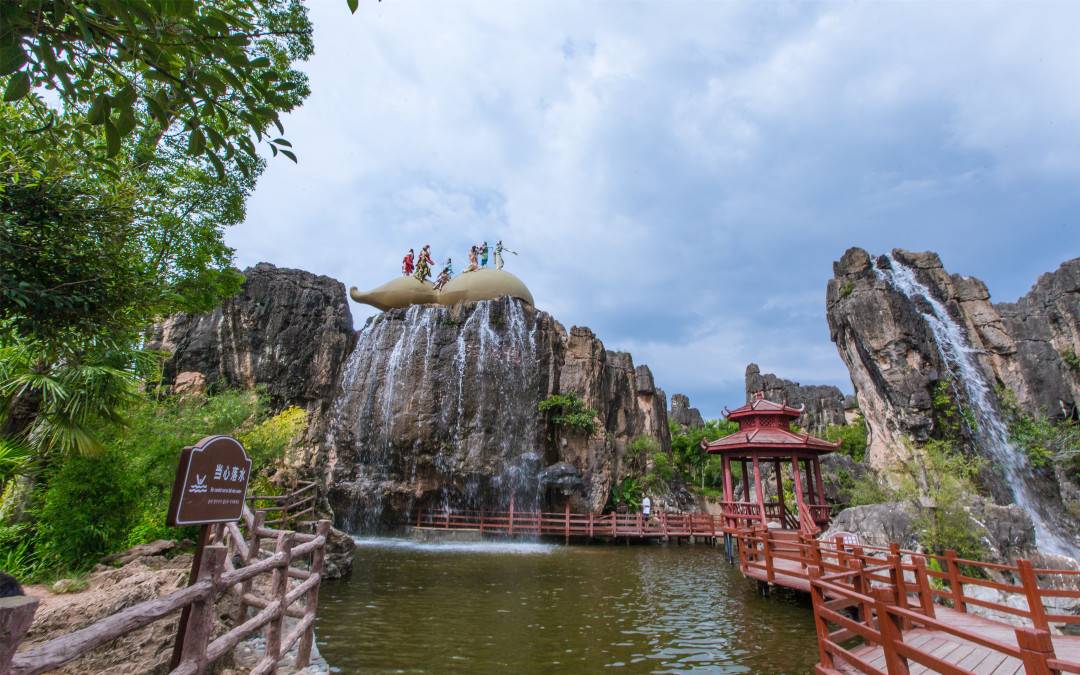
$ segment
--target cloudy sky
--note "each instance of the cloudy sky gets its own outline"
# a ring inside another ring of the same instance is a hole
[[[566,325],[589,325],[609,348],[631,351],[637,363],[648,363],[667,394],[685,391],[708,418],[741,401],[745,364],[803,382],[852,386],[828,334],[823,299],[832,263],[851,245],[882,253],[894,247],[939,251],[948,270],[982,277],[997,300],[1015,300],[1043,272],[1080,253],[1080,39],[1080,4],[933,3],[475,2],[367,1],[351,16],[344,0],[312,0],[316,54],[306,65],[314,94],[285,123],[301,161],[273,160],[250,203],[247,221],[227,235],[242,267],[260,261],[311,270],[366,289],[396,276],[404,250],[430,242],[438,262],[451,254],[460,270],[470,242],[501,239],[521,254],[507,264],[531,289],[539,305]],[[358,326],[373,312],[353,304]]]

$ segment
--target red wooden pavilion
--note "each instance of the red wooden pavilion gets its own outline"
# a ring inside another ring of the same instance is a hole
[[[711,454],[720,454],[723,458],[724,486],[723,516],[728,527],[766,526],[774,522],[781,528],[815,534],[829,522],[829,509],[825,501],[819,458],[835,450],[839,445],[809,435],[789,430],[790,423],[802,415],[803,409],[768,401],[759,392],[751,402],[733,411],[725,411],[727,418],[738,422],[740,431],[701,446]],[[762,485],[762,464],[771,464],[778,498],[774,501],[766,501]],[[790,462],[790,479],[794,488],[795,512],[791,514],[785,505],[782,468]],[[732,462],[741,463],[741,500],[737,499],[733,487]],[[751,480],[753,484],[753,497],[751,497]]]

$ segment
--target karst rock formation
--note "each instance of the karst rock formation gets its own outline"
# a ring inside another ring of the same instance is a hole
[[[337,524],[351,531],[377,530],[405,524],[422,509],[505,509],[512,496],[520,509],[560,505],[571,499],[576,508],[600,510],[608,500],[611,483],[628,473],[627,445],[637,436],[653,436],[662,450],[670,448],[666,403],[647,366],[634,364],[630,354],[610,350],[586,327],[565,328],[549,314],[511,297],[449,306],[423,305],[385,311],[354,331],[343,284],[332,279],[263,263],[247,270],[243,292],[208,314],[173,316],[155,328],[149,347],[170,352],[165,369],[166,382],[190,380],[197,372],[209,386],[266,387],[274,406],[299,405],[309,411],[309,430],[302,449],[289,460],[322,483]],[[597,413],[597,431],[591,434],[559,426],[538,412],[539,403],[552,394],[574,392]]]
[[[1058,270],[1041,276],[1029,292],[1015,303],[992,304],[986,285],[978,279],[946,272],[937,254],[898,250],[875,258],[862,249],[850,248],[834,266],[834,275],[827,286],[827,316],[831,336],[849,370],[870,434],[867,461],[875,468],[887,470],[911,459],[913,451],[929,439],[942,437],[942,425],[935,418],[934,389],[944,387],[972,421],[960,430],[970,448],[989,459],[985,480],[999,503],[1015,502],[1031,512],[1046,538],[1069,539],[1076,529],[1076,488],[1069,477],[1030,467],[1023,453],[1012,445],[1002,417],[1004,396],[1014,397],[1023,411],[1052,417],[1075,416],[1080,393],[1080,374],[1075,355],[1080,352],[1080,258],[1063,263]]]

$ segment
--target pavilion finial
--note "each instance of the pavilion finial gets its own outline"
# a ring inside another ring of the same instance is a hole
[[[764,391],[762,390],[760,391],[754,392],[753,396],[753,400],[757,401],[765,399],[764,398]]]

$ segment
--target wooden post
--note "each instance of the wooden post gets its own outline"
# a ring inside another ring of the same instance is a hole
[[[39,602],[37,598],[30,596],[21,595],[0,598],[0,673],[8,673],[12,659],[30,627]]]
[[[781,528],[786,523],[786,508],[782,480],[781,464],[779,459],[774,459],[774,469],[777,494],[777,499],[779,508]]]
[[[173,671],[180,663],[181,655],[184,650],[184,642],[191,609],[191,605],[187,605],[181,611],[169,669]],[[200,526],[199,538],[193,558],[191,570],[189,574],[188,586],[194,584],[200,575],[200,569],[205,548],[210,536],[210,525],[204,524]]]
[[[1021,582],[1026,596],[1031,618],[1034,628],[1044,631],[1048,631],[1049,627],[1044,606],[1040,595],[1036,577],[1031,562],[1026,559],[1017,559],[1017,565]]]
[[[798,465],[798,456],[793,454],[791,457],[792,465],[792,474],[797,504],[797,506],[802,506],[806,504],[801,484],[802,482],[801,474]],[[813,524],[802,523],[802,515],[805,509],[799,508],[797,512],[800,523],[800,529],[807,529]]]
[[[278,536],[274,554],[284,554],[284,561],[281,566],[274,568],[271,581],[271,589],[272,601],[275,605],[274,616],[268,624],[265,632],[266,640],[266,651],[264,659],[274,663],[269,672],[276,672],[276,664],[281,658],[282,631],[286,610],[286,597],[288,589],[288,572],[291,561],[291,555],[293,532],[285,531]]]
[[[730,502],[734,501],[733,492],[731,466],[730,457],[724,455],[722,461],[723,467],[724,491],[725,501]]]
[[[760,520],[762,525],[767,527],[767,520],[765,515],[764,500],[760,472],[758,456],[755,451],[752,458],[753,464],[753,470],[755,489],[755,496],[759,511]]]
[[[811,567],[807,570],[810,581],[810,588],[819,655],[818,673],[822,669],[833,670],[835,666],[831,653],[826,649],[826,643],[829,638],[829,630],[825,620],[820,614],[820,610],[826,603],[823,592],[814,582],[821,577],[821,570],[817,567]]]
[[[807,505],[811,505],[817,502],[816,493],[816,489],[814,480],[812,463],[809,458],[804,458],[803,461],[804,470],[806,475],[806,483]]]
[[[842,569],[847,568],[847,557],[845,553],[845,544],[843,536],[837,535],[834,539],[834,543],[836,550],[837,566]]]
[[[512,493],[509,508],[509,533],[512,537],[514,533],[514,525],[515,503],[514,495]]]
[[[295,664],[296,670],[302,670],[309,665],[314,636],[314,619],[316,614],[321,577],[324,568],[326,547],[331,524],[329,520],[319,520],[316,529],[315,535],[324,539],[324,544],[314,550],[309,571],[311,575],[316,575],[320,576],[320,581],[307,592],[305,603],[304,619],[310,622],[310,626],[300,638]]]
[[[966,603],[964,600],[963,585],[960,579],[959,567],[957,561],[957,555],[954,549],[947,549],[945,554],[950,590],[952,594],[952,600],[955,610],[966,613],[967,609]]]
[[[1016,627],[1015,632],[1016,639],[1020,649],[1025,673],[1029,675],[1055,675],[1061,671],[1052,670],[1047,663],[1048,659],[1056,658],[1050,632],[1029,627]]]
[[[820,457],[815,456],[812,461],[815,470],[816,482],[818,488],[817,492],[819,497],[819,502],[822,506],[826,504],[825,491],[820,464]]]
[[[197,673],[203,673],[207,664],[206,649],[212,635],[217,613],[214,608],[217,585],[224,568],[227,550],[224,546],[213,545],[205,547],[198,580],[212,579],[215,587],[209,591],[206,596],[196,600],[191,604],[180,656],[180,663],[193,663]]]
[[[872,587],[870,582],[863,571],[864,567],[864,563],[861,559],[856,558],[847,560],[849,569],[857,571],[857,574],[853,575],[852,582],[853,589],[855,592],[865,596],[872,596]],[[873,615],[873,607],[870,602],[864,601],[860,604],[861,621],[871,630],[874,628]],[[868,640],[871,645],[873,641]]]
[[[564,543],[568,544],[570,535],[570,505],[568,500],[565,505],[564,514],[564,534],[565,538]]]
[[[925,561],[922,557],[913,555],[912,557],[915,570],[915,575],[923,613],[927,616],[932,619],[936,617],[933,598],[926,568]]]
[[[770,543],[769,531],[767,527],[762,529],[761,535],[763,544],[763,555],[765,559],[767,578],[769,582],[773,582],[775,578],[774,563]]]
[[[902,631],[897,618],[891,614],[888,610],[893,594],[892,590],[884,588],[875,588],[874,592],[876,612],[878,617],[881,642],[887,668],[889,675],[909,675],[907,659],[896,650],[896,644],[903,641]]]
[[[894,588],[894,601],[897,606],[904,609],[908,609],[907,598],[907,591],[901,557],[897,554],[891,553],[888,557],[887,561],[890,566],[890,574],[891,582]],[[910,628],[910,620],[901,618],[900,623],[902,629]]]
[[[252,527],[248,533],[248,555],[243,561],[245,567],[253,561],[258,559],[261,545],[261,538],[258,532],[263,526],[265,518],[265,513],[260,511],[253,514],[253,522]],[[243,623],[246,619],[247,604],[244,600],[244,596],[250,592],[252,585],[252,579],[242,582],[240,595],[236,617],[236,624]]]
[[[744,498],[744,502],[749,503],[750,501],[749,472],[747,462],[744,458],[740,460],[741,466],[741,471],[742,489]]]
[[[590,509],[588,516],[588,536],[590,540],[593,538],[594,530],[594,514]]]

